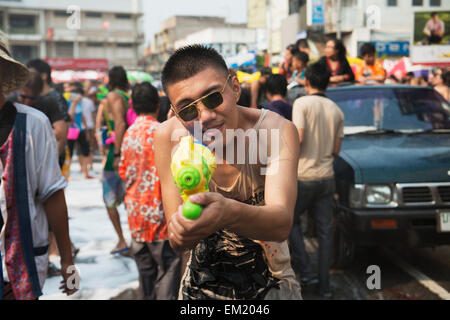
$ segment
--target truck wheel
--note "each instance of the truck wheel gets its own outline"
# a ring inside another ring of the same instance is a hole
[[[334,263],[337,268],[345,268],[351,265],[354,259],[355,253],[355,245],[353,241],[346,235],[342,228],[337,224],[335,232],[335,237],[334,242],[335,240],[334,251]]]

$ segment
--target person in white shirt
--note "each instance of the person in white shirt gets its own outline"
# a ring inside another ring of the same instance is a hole
[[[6,101],[5,94],[18,89],[26,82],[29,74],[28,69],[11,57],[6,37],[0,32],[0,206],[0,299],[31,300],[39,298],[47,275],[48,256],[48,227],[53,229],[61,257],[62,291],[68,295],[75,293],[79,285],[79,278],[73,263],[68,227],[68,218],[64,190],[67,185],[59,167],[57,143],[48,118],[41,112],[30,107]]]

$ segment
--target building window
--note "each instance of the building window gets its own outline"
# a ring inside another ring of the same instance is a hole
[[[429,5],[432,6],[441,6],[441,0],[430,0],[430,1]]]
[[[93,12],[87,12],[86,15],[86,17],[91,18],[101,18],[102,16],[102,14],[101,13]]]
[[[99,42],[91,42],[86,45],[89,47],[95,47],[93,48],[103,47],[103,43]]]
[[[289,0],[289,14],[292,14],[299,13],[301,7],[305,5],[306,3],[306,1],[304,0]]]
[[[11,48],[11,53],[14,58],[19,61],[23,63],[26,63],[31,60],[34,59],[38,58],[38,47],[36,46],[29,46],[13,45]]]
[[[55,11],[54,14],[55,17],[63,17],[65,18],[71,15],[65,11]]]
[[[74,47],[72,42],[58,42],[60,43],[56,43],[56,56],[59,57],[69,58],[73,58],[74,54]]]
[[[35,16],[31,15],[10,15],[9,17],[10,33],[15,34],[34,34],[36,33],[35,22]]]
[[[412,5],[415,6],[423,6],[423,0],[412,0]]]
[[[4,12],[0,11],[0,30],[4,31],[3,18],[3,13]]]
[[[130,19],[132,18],[131,14],[117,14],[115,15],[116,19]]]
[[[397,5],[397,0],[387,0],[387,6],[392,7],[396,7]]]

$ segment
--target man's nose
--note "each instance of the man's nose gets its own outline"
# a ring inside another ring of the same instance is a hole
[[[216,118],[216,113],[214,110],[210,109],[203,105],[203,103],[199,103],[198,108],[199,106],[200,112],[200,120],[202,123],[207,122]]]

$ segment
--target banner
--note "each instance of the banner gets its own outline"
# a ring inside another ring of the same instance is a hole
[[[414,20],[412,36],[411,55],[411,60],[413,64],[436,65],[450,65],[450,11],[418,11],[414,13]]]
[[[109,63],[107,59],[84,59],[62,58],[48,58],[44,60],[50,65],[53,70],[98,70],[105,71],[109,69]]]

